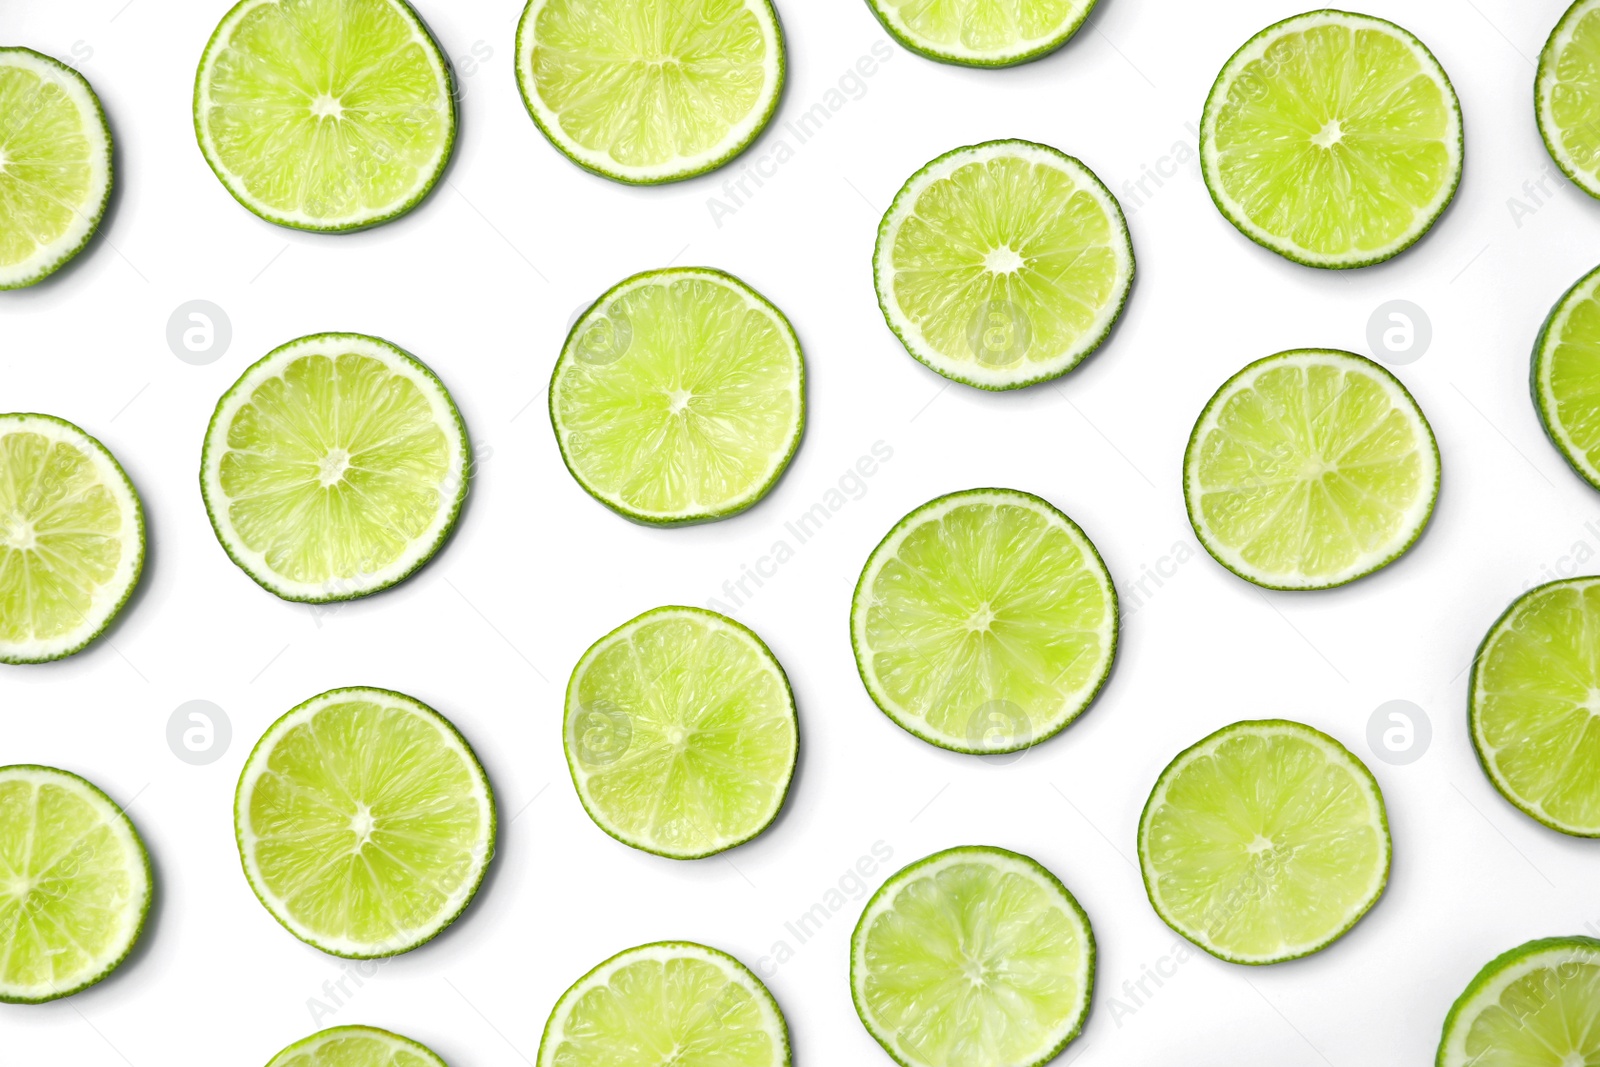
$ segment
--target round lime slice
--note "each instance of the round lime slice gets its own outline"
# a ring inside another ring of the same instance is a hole
[[[39,766],[0,766],[0,1002],[37,1003],[71,995],[104,979],[123,962],[140,935],[152,895],[150,867],[144,845],[124,811],[93,785],[70,772]]]
[[[1089,706],[1109,675],[1117,642],[1117,598],[1108,572],[1092,542],[1070,518],[1039,497],[1009,489],[974,489],[936,498],[903,518],[879,544],[865,564],[852,601],[851,632],[858,669],[872,699],[897,725],[931,744],[968,753],[1002,753],[1023,749],[1055,735]]]
[[[100,102],[87,81],[76,71],[47,56],[23,47],[0,47],[0,290],[31,286],[56,271],[85,247],[104,214],[113,179],[112,140]]]
[[[1414,243],[1432,226],[1452,199],[1462,174],[1462,122],[1459,102],[1444,70],[1422,42],[1401,27],[1373,16],[1321,9],[1286,19],[1258,33],[1236,52],[1220,73],[1205,104],[1200,133],[1202,172],[1211,196],[1224,216],[1251,240],[1295,262],[1322,268],[1353,268],[1388,260]]]
[[[1600,267],[1573,284],[1552,309],[1535,344],[1532,363],[1532,389],[1536,408],[1548,436],[1579,475],[1600,490]]]
[[[1588,937],[1574,936],[1534,940],[1502,954],[1484,967],[1455,1002],[1446,1018],[1436,1060],[1437,1067],[1571,1067],[1600,1062],[1600,941]]]
[[[441,176],[454,144],[456,121],[452,79],[445,58],[415,10],[404,0],[241,0],[225,16],[210,39],[197,72],[193,104],[195,128],[202,154],[228,191],[251,212],[280,226],[319,231],[350,231],[375,225],[407,213],[425,197]]]
[[[563,746],[575,787],[587,812],[602,830],[631,847],[678,859],[701,858],[744,843],[763,832],[782,808],[796,764],[799,740],[794,698],[782,667],[758,636],[732,619],[704,609],[671,606],[654,609],[631,620],[591,645],[575,667],[566,693]]]
[[[966,1064],[1036,1067],[1056,1057],[1079,1033],[1088,1013],[1094,983],[1095,943],[1087,916],[1067,888],[1049,871],[1029,857],[995,847],[973,846],[949,849],[917,861],[893,875],[870,899],[851,939],[851,988],[856,1010],[867,1030],[901,1067],[943,1067]]]
[[[783,34],[770,0],[529,0],[518,26],[516,42],[517,77],[525,105],[536,124],[555,147],[580,167],[622,183],[652,184],[685,179],[720,167],[745,150],[766,126],[776,108],[786,75]]]
[[[257,897],[272,915],[296,937],[330,954],[352,958],[375,958],[407,952],[435,937],[464,911],[477,890],[494,852],[496,821],[492,789],[469,744],[442,715],[406,695],[371,687],[330,690],[296,707],[275,722],[257,743],[241,773],[235,800],[235,830],[244,872]]]
[[[1474,659],[1469,691],[1469,723],[1472,740],[1483,768],[1496,789],[1517,808],[1550,828],[1575,836],[1600,837],[1600,735],[1594,728],[1595,715],[1600,714],[1600,664],[1594,655],[1594,635],[1600,632],[1600,577],[1558,581],[1536,587],[1515,600],[1487,633]]]
[[[1576,0],[1554,27],[1540,55],[1535,90],[1535,109],[1540,133],[1552,158],[1570,179],[1591,196],[1600,197],[1600,0]]]
[[[268,1063],[266,1067],[446,1067],[444,1061],[420,1043],[390,1032],[372,1027],[351,1025],[336,1027],[321,1031],[284,1048]]]
[[[1053,148],[1022,140],[1002,140],[956,149],[930,162],[905,183],[881,221],[874,254],[874,276],[880,306],[891,329],[913,357],[947,378],[987,390],[1013,389],[1062,375],[1106,340],[1133,285],[1134,261],[1131,239],[1119,204],[1099,179],[1081,162]]]
[[[590,495],[628,519],[654,525],[679,525],[722,519],[750,507],[774,487],[800,443],[805,417],[804,361],[797,337],[785,316],[761,295],[730,274],[703,268],[676,268],[635,274],[602,296],[575,322],[553,372],[548,403],[556,438],[569,472]]]
[[[642,945],[621,952],[597,966],[564,993],[551,1012],[540,1043],[537,1067],[617,1067],[622,1064],[669,1063],[692,1067],[787,1067],[791,1060],[787,1026],[777,1003],[757,976],[730,955],[699,944],[677,941]]]
[[[1365,765],[1334,739],[1304,724],[1283,720],[1242,721],[1219,730],[1178,755],[1161,774],[1145,806],[1139,825],[1138,851],[1147,893],[1157,914],[1177,932],[1211,954],[1235,964],[1268,964],[1309,955],[1327,947],[1349,930],[1376,903],[1387,882],[1392,849],[1384,804],[1377,782]]]
[[[205,436],[200,483],[213,527],[227,554],[256,582],[286,600],[313,602],[347,600],[380,591],[409,577],[435,554],[453,528],[467,491],[470,451],[463,422],[443,383],[422,363],[386,341],[358,334],[317,334],[284,344],[250,367],[219,401]]]
[[[145,548],[141,503],[125,473],[109,451],[78,427],[49,415],[4,414],[0,416],[0,663],[33,663],[59,659],[81,650],[107,629],[130,596],[141,574]]]
[[[1095,0],[905,0],[867,0],[871,9],[891,35],[907,49],[937,61],[976,67],[1005,67],[1038,59],[1057,50],[1078,31],[1095,6]]]
[[[1185,457],[1184,484],[1189,519],[1205,549],[1228,570],[1255,584],[1274,589],[1320,589],[1343,584],[1379,570],[1407,552],[1425,529],[1438,494],[1440,463],[1433,432],[1413,398],[1395,377],[1371,360],[1347,352],[1311,349],[1286,351],[1251,363],[1223,384],[1203,410],[1190,437]]]

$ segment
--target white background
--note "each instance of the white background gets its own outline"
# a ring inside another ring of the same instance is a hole
[[[1206,90],[1234,47],[1302,5],[1284,0],[1106,0],[1069,46],[1039,63],[995,73],[936,65],[899,48],[825,126],[718,227],[707,203],[742,166],[667,188],[629,189],[578,171],[545,142],[525,113],[514,83],[515,0],[423,3],[422,12],[452,58],[493,52],[463,74],[462,133],[444,183],[408,218],[356,236],[309,236],[262,223],[232,201],[194,145],[189,102],[195,64],[226,3],[192,0],[2,0],[0,39],[75,61],[103,99],[117,143],[117,190],[100,235],[74,265],[33,290],[0,294],[0,409],[50,412],[80,424],[115,451],[143,496],[152,537],[143,585],[106,641],[61,664],[0,670],[0,762],[50,763],[82,773],[126,803],[157,864],[157,905],[134,958],[98,989],[43,1007],[0,1007],[0,1060],[80,1065],[256,1065],[320,1026],[364,1022],[414,1035],[457,1067],[511,1067],[534,1059],[548,1007],[571,981],[615,950],[661,937],[704,940],[756,965],[782,939],[795,951],[767,980],[789,1018],[799,1063],[888,1063],[854,1017],[845,974],[854,900],[805,945],[785,930],[880,841],[899,865],[955,843],[994,843],[1030,853],[1061,876],[1090,913],[1100,948],[1097,1000],[1085,1034],[1062,1058],[1082,1064],[1415,1064],[1431,1058],[1445,1010],[1482,962],[1527,938],[1600,928],[1591,844],[1547,832],[1497,797],[1476,765],[1465,729],[1465,668],[1493,618],[1524,588],[1600,547],[1600,506],[1542,436],[1527,391],[1529,349],[1548,306],[1600,257],[1600,206],[1554,174],[1533,123],[1533,62],[1564,0],[1378,0],[1364,8],[1417,32],[1452,75],[1466,113],[1466,174],[1455,203],[1424,242],[1387,265],[1338,274],[1297,267],[1247,242],[1213,210],[1189,153]],[[856,676],[846,631],[850,589],[871,547],[902,514],[936,494],[981,484],[1042,493],[1077,519],[1101,549],[1130,607],[1140,575],[1183,544],[1192,556],[1124,621],[1118,667],[1096,706],[1059,737],[1005,766],[938,750],[899,730],[873,707]],[[249,747],[274,717],[320,690],[359,683],[405,690],[452,717],[482,755],[500,799],[500,852],[477,902],[446,936],[385,966],[334,1013],[314,1022],[308,1004],[342,964],[292,939],[254,900],[241,874],[231,833],[231,791]],[[196,482],[202,437],[215,400],[245,367],[278,343],[324,329],[374,332],[415,352],[450,386],[483,458],[459,532],[433,564],[396,590],[328,612],[278,601],[234,568],[211,535]],[[770,643],[792,677],[802,716],[803,762],[785,814],[762,838],[721,858],[680,864],[633,851],[601,834],[578,806],[560,754],[559,701],[570,668],[593,638],[659,603],[705,604],[881,440],[894,456],[737,614]],[[624,275],[672,262],[733,270],[786,310],[809,357],[809,430],[787,476],[763,504],[716,525],[660,532],[631,525],[590,500],[563,470],[545,414],[545,385],[570,318]],[[1368,316],[1389,299],[1414,300],[1432,318],[1432,348],[1399,373],[1431,419],[1444,457],[1443,489],[1430,531],[1398,565],[1335,593],[1261,593],[1195,551],[1180,492],[1180,456],[1194,418],[1217,385],[1249,360],[1292,346],[1365,350]],[[1139,276],[1122,324],[1098,354],[1058,383],[992,396],[947,383],[908,358],[880,319],[869,258],[880,213],[913,170],[951,147],[1005,135],[1053,143],[1093,167],[1129,209]],[[1137,818],[1152,781],[1175,752],[1228,721],[1291,716],[1333,733],[1372,765],[1387,796],[1396,854],[1387,896],[1351,934],[1318,957],[1247,970],[1192,952],[1149,998],[1123,990],[1147,966],[1171,971],[1177,939],[1150,910],[1132,859]],[[885,35],[861,0],[782,0],[790,76],[777,124],[811,107]],[[233,745],[211,766],[185,765],[166,746],[167,717],[189,699],[214,700],[232,718]],[[181,363],[164,338],[169,314],[195,298],[216,302],[232,318],[232,347],[209,367]],[[1432,748],[1410,766],[1379,761],[1366,743],[1368,716],[1390,699],[1413,700],[1432,718]],[[1129,197],[1123,183],[1189,159],[1153,196]],[[753,152],[775,151],[777,123]]]

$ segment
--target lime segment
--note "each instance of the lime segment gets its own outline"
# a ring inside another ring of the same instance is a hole
[[[1060,48],[1084,23],[1097,0],[867,0],[876,16],[902,45],[919,54],[940,61],[979,67],[1003,67],[1039,58]]]
[[[266,1067],[446,1067],[443,1060],[421,1044],[388,1031],[366,1026],[340,1026],[316,1033],[283,1049],[268,1063]]]
[[[1436,1060],[1437,1067],[1572,1067],[1600,1062],[1600,941],[1586,937],[1560,937],[1532,941],[1501,955],[1484,967],[1455,1002],[1446,1020]]]
[[[1600,490],[1600,268],[1580,279],[1553,307],[1534,347],[1532,372],[1534,401],[1547,434],[1575,470],[1593,486]]]
[[[1563,172],[1589,195],[1600,197],[1600,0],[1576,0],[1553,29],[1540,55],[1536,85],[1536,114],[1540,132],[1551,155]]]

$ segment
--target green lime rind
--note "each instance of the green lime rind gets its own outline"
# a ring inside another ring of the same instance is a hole
[[[0,48],[0,67],[13,66],[27,67],[35,73],[50,78],[75,100],[83,117],[83,128],[102,171],[91,179],[91,191],[84,204],[73,208],[78,217],[76,224],[59,238],[17,265],[0,269],[0,290],[20,289],[36,284],[57,271],[74,258],[87,246],[103,218],[115,179],[114,144],[106,115],[99,99],[86,79],[74,69],[45,54],[21,46]]]
[[[980,50],[942,48],[935,43],[916,35],[897,14],[886,10],[883,0],[867,0],[868,7],[890,35],[904,48],[927,59],[954,65],[987,69],[995,69],[1019,65],[1043,58],[1058,50],[1077,33],[1092,13],[1098,0],[1081,0],[1081,10],[1054,28],[1052,34],[1011,49],[986,52]]]
[[[1252,361],[1222,384],[1200,412],[1185,450],[1183,479],[1186,510],[1192,529],[1209,555],[1231,573],[1262,588],[1283,591],[1327,589],[1345,585],[1383,569],[1407,553],[1427,529],[1437,501],[1441,477],[1441,460],[1437,441],[1425,414],[1401,381],[1386,368],[1358,354],[1332,349],[1292,349]],[[1393,388],[1391,399],[1403,401],[1427,439],[1432,469],[1431,490],[1420,518],[1413,523],[1403,543],[1362,562],[1334,580],[1298,583],[1276,582],[1262,575],[1249,573],[1242,563],[1228,558],[1231,549],[1214,540],[1197,509],[1196,471],[1204,435],[1217,408],[1239,391],[1233,387],[1248,376],[1253,380],[1261,370],[1276,363],[1300,361],[1307,359],[1332,359],[1375,375],[1379,381]]]
[[[868,901],[852,933],[850,974],[852,1001],[862,1025],[900,1067],[936,1067],[914,1059],[898,1046],[893,1035],[875,1020],[866,1000],[867,965],[865,961],[868,934],[872,921],[887,911],[901,887],[930,867],[941,867],[969,859],[997,868],[1008,867],[1026,874],[1035,884],[1055,893],[1064,913],[1075,922],[1082,949],[1083,965],[1079,978],[1083,993],[1082,1003],[1074,1018],[1068,1020],[1044,1051],[1026,1063],[1018,1062],[1007,1067],[1039,1067],[1058,1056],[1082,1031],[1092,1003],[1097,961],[1096,943],[1088,916],[1078,901],[1055,874],[1029,856],[995,846],[969,845],[942,850],[909,864],[890,876]]]
[[[125,942],[97,961],[87,974],[75,976],[76,982],[66,988],[53,988],[39,995],[9,987],[0,980],[0,1003],[35,1004],[48,1002],[78,993],[104,980],[128,958],[142,934],[153,896],[153,870],[146,846],[123,808],[95,785],[78,775],[61,769],[33,764],[18,764],[0,767],[0,782],[10,779],[29,778],[37,782],[51,781],[70,790],[101,810],[105,822],[119,832],[128,851],[137,854],[138,863],[131,868],[138,873],[134,894],[138,897],[137,917],[130,922]],[[9,956],[12,937],[8,937],[6,947]]]
[[[689,179],[721,168],[746,151],[765,130],[776,111],[786,83],[787,68],[785,39],[778,13],[770,0],[746,0],[747,9],[755,15],[773,57],[759,106],[734,127],[737,132],[724,139],[711,151],[689,162],[672,165],[630,168],[604,159],[603,154],[580,146],[562,132],[558,118],[543,102],[533,85],[532,54],[536,43],[532,38],[532,27],[539,13],[551,0],[529,0],[519,21],[515,39],[517,83],[525,107],[540,132],[564,157],[585,171],[620,183],[634,185],[660,185]]]
[[[1113,332],[1131,294],[1136,264],[1130,231],[1119,202],[1111,191],[1085,163],[1049,145],[1015,138],[989,141],[953,149],[931,160],[905,181],[880,222],[873,252],[873,276],[879,306],[887,325],[911,357],[947,379],[987,391],[1003,391],[1022,388],[1063,376],[1101,347]],[[927,346],[893,297],[888,275],[892,266],[893,238],[910,216],[917,198],[934,182],[955,171],[955,161],[968,156],[980,161],[1006,153],[1033,158],[1065,172],[1095,199],[1122,239],[1112,246],[1124,267],[1116,287],[1119,294],[1096,314],[1103,320],[1098,328],[1055,357],[1021,374],[992,373],[985,375],[957,367],[949,358]]]
[[[232,172],[220,161],[204,120],[208,77],[228,35],[250,10],[266,4],[280,4],[283,0],[239,0],[222,19],[208,41],[196,72],[192,109],[193,123],[199,148],[209,168],[233,198],[253,214],[267,222],[290,229],[323,233],[348,233],[375,227],[409,213],[428,197],[441,178],[452,155],[458,128],[457,87],[453,70],[431,29],[408,0],[384,0],[397,14],[412,26],[439,78],[448,116],[446,135],[432,169],[404,201],[377,211],[368,211],[339,222],[321,223],[302,212],[295,216],[283,214],[251,196]]]
[[[1207,97],[1202,114],[1200,133],[1201,172],[1208,192],[1221,214],[1251,241],[1291,261],[1310,267],[1325,269],[1355,269],[1385,261],[1408,249],[1432,229],[1454,198],[1463,173],[1464,135],[1460,103],[1444,67],[1418,37],[1396,24],[1376,16],[1322,8],[1286,18],[1263,29],[1242,45],[1222,68]],[[1342,257],[1316,253],[1269,232],[1246,218],[1242,208],[1219,189],[1223,183],[1216,171],[1215,123],[1219,110],[1239,68],[1265,51],[1268,42],[1284,34],[1292,24],[1320,20],[1335,22],[1348,20],[1384,29],[1409,46],[1441,88],[1451,105],[1449,112],[1455,135],[1445,141],[1452,154],[1453,177],[1428,206],[1427,218],[1416,220],[1398,240],[1367,253],[1353,252]]]
[[[1600,491],[1600,467],[1573,438],[1571,429],[1559,415],[1560,399],[1555,392],[1552,376],[1555,359],[1574,311],[1585,302],[1595,300],[1600,286],[1600,267],[1588,273],[1566,291],[1549,312],[1534,343],[1530,374],[1530,386],[1536,410],[1545,433],[1575,472],[1594,488]],[[1600,451],[1600,439],[1594,445]]]
[[[1600,0],[1575,0],[1553,28],[1540,54],[1534,85],[1534,102],[1536,119],[1540,135],[1553,161],[1571,181],[1590,196],[1600,198],[1600,157],[1593,159],[1594,169],[1586,170],[1579,166],[1572,152],[1561,144],[1562,128],[1554,115],[1555,89],[1558,83],[1558,64],[1566,47],[1571,43],[1580,22],[1586,17],[1600,10]],[[1585,125],[1592,129],[1600,119],[1600,110],[1592,110]]]
[[[678,860],[702,859],[745,844],[764,833],[777,818],[786,804],[798,758],[800,742],[799,720],[792,688],[782,665],[759,635],[735,620],[709,609],[667,604],[645,612],[625,622],[593,643],[575,665],[566,690],[562,729],[564,754],[576,794],[589,817],[604,833],[623,844],[651,854]],[[752,650],[764,660],[764,665],[781,681],[787,701],[792,733],[791,749],[782,788],[775,791],[769,809],[744,832],[714,843],[711,847],[682,850],[625,831],[604,813],[586,785],[588,774],[581,770],[575,742],[576,721],[584,709],[578,694],[585,672],[598,655],[648,621],[675,615],[708,620],[749,642]]]
[[[225,552],[244,573],[274,595],[291,602],[318,604],[358,599],[391,588],[415,574],[437,554],[454,531],[470,486],[473,460],[465,423],[450,393],[436,373],[410,353],[381,338],[347,331],[307,335],[279,346],[247,368],[219,400],[208,426],[202,450],[200,486],[212,528]],[[226,451],[227,424],[277,366],[286,367],[306,349],[316,350],[325,346],[335,347],[337,356],[356,352],[381,360],[392,370],[409,371],[413,381],[449,422],[439,428],[448,431],[457,455],[445,482],[455,481],[447,506],[441,508],[430,529],[411,543],[399,564],[358,581],[342,576],[319,583],[299,582],[273,574],[262,553],[246,548],[227,515],[227,498],[220,482],[220,466]]]
[[[1282,719],[1238,721],[1214,732],[1180,752],[1161,772],[1141,812],[1138,833],[1138,850],[1142,881],[1153,910],[1171,929],[1212,956],[1230,963],[1252,966],[1265,966],[1308,956],[1326,949],[1350,931],[1380,899],[1386,888],[1392,862],[1392,839],[1381,789],[1370,769],[1338,740],[1306,724]],[[1257,735],[1269,732],[1286,732],[1313,743],[1336,760],[1369,790],[1383,842],[1383,865],[1371,892],[1359,907],[1352,909],[1343,925],[1318,942],[1296,946],[1278,955],[1255,957],[1236,955],[1210,942],[1164,907],[1152,871],[1148,837],[1158,801],[1165,802],[1168,780],[1186,768],[1187,763],[1230,736],[1243,733]]]
[[[921,505],[899,520],[871,552],[853,591],[850,626],[852,650],[863,685],[879,710],[898,726],[923,741],[946,750],[977,755],[996,755],[1024,750],[1053,738],[1079,717],[1094,703],[1111,675],[1119,645],[1120,602],[1108,568],[1093,542],[1071,518],[1042,497],[1019,490],[1000,488],[975,488],[945,494]],[[1107,642],[1097,680],[1083,691],[1082,700],[1035,732],[1030,728],[1027,736],[1020,744],[984,747],[967,744],[928,729],[921,718],[904,713],[884,690],[871,664],[864,634],[868,604],[867,588],[910,531],[926,523],[930,512],[949,512],[958,501],[987,501],[1021,506],[1061,526],[1093,565],[1108,601]]]
[[[1489,1046],[1469,1055],[1467,1045],[1474,1023],[1491,1009],[1504,1018],[1494,1028],[1504,1033],[1508,1019],[1518,1022],[1518,1038],[1526,1032],[1531,1017],[1560,997],[1560,988],[1544,984],[1538,992],[1541,1003],[1519,996],[1515,1005],[1500,1006],[1499,997],[1512,982],[1538,970],[1556,970],[1556,979],[1571,981],[1574,975],[1561,975],[1559,968],[1581,966],[1600,969],[1600,940],[1580,935],[1535,939],[1507,951],[1485,964],[1452,1005],[1444,1022],[1435,1061],[1436,1067],[1474,1067],[1480,1063],[1529,1064],[1589,1063],[1600,1049],[1600,1039],[1593,1024],[1594,1000],[1582,998],[1581,991],[1549,1024],[1561,1034],[1528,1034],[1529,1044],[1520,1058],[1515,1050]],[[1588,1042],[1569,1051],[1581,1054],[1578,1059],[1565,1058],[1569,1050],[1550,1044],[1550,1035],[1572,1043],[1575,1036]],[[1569,1008],[1589,1007],[1590,1020],[1573,1020]]]
[[[787,1022],[779,1005],[762,981],[740,961],[726,952],[698,943],[686,941],[660,941],[640,945],[621,951],[592,968],[564,992],[552,1009],[543,1031],[537,1056],[537,1067],[597,1067],[615,1062],[610,1059],[596,1061],[581,1057],[581,1052],[560,1056],[566,1023],[577,1001],[587,992],[603,984],[613,973],[635,960],[652,959],[666,962],[675,959],[687,959],[711,964],[750,995],[764,1016],[766,1034],[782,1052],[761,1065],[730,1055],[727,1060],[714,1060],[744,1067],[787,1067],[793,1059]],[[640,1037],[637,1020],[623,1016],[634,1028],[630,1036]],[[717,1006],[714,1002],[706,1008],[714,1011]]]
[[[806,371],[804,354],[792,323],[776,305],[735,275],[710,267],[674,267],[644,271],[626,278],[601,295],[575,320],[553,369],[548,394],[548,410],[563,464],[580,487],[598,502],[630,521],[653,527],[678,527],[717,521],[737,515],[761,501],[781,480],[803,439],[806,422]],[[652,284],[683,278],[697,278],[719,284],[742,297],[771,318],[787,339],[794,356],[796,409],[785,449],[770,456],[768,474],[742,494],[713,506],[667,512],[648,512],[632,506],[619,494],[607,491],[584,474],[571,445],[570,434],[558,410],[563,379],[580,360],[576,353],[590,325],[623,293]]]
[[[385,1065],[394,1063],[397,1054],[405,1053],[408,1067],[447,1067],[444,1061],[430,1049],[414,1040],[387,1030],[363,1025],[348,1025],[325,1029],[295,1042],[280,1050],[265,1067],[370,1067],[378,1062],[361,1053],[358,1059],[343,1054],[323,1055],[323,1047],[334,1042],[360,1041],[361,1045],[376,1045],[390,1057],[382,1061]]]
[[[66,440],[98,462],[103,484],[116,495],[125,512],[123,543],[127,550],[119,560],[117,580],[100,586],[112,592],[85,620],[84,625],[65,638],[36,647],[40,642],[30,642],[25,649],[0,641],[0,664],[27,664],[49,662],[73,655],[89,646],[108,630],[126,605],[139,583],[146,550],[146,531],[142,503],[128,476],[113,455],[103,444],[74,424],[54,416],[35,413],[0,413],[0,435],[13,430],[36,432],[42,429],[57,440]]]
[[[348,959],[378,959],[400,955],[415,950],[441,934],[459,918],[473,902],[494,857],[498,830],[497,802],[492,784],[469,742],[445,716],[415,698],[393,690],[365,685],[331,689],[299,704],[277,719],[256,742],[241,771],[234,798],[235,839],[244,875],[258,901],[281,926],[299,940],[330,955]],[[330,703],[354,695],[386,703],[390,708],[397,705],[438,727],[447,744],[454,743],[481,789],[486,821],[482,837],[484,849],[476,871],[456,892],[460,900],[416,927],[416,936],[398,945],[389,943],[361,945],[321,938],[293,919],[262,885],[263,878],[246,837],[251,789],[265,770],[276,744],[286,731]]]

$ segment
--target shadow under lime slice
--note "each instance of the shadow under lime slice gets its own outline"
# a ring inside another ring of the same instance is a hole
[[[1534,400],[1546,433],[1577,473],[1593,486],[1600,490],[1600,269],[1594,270],[1574,284],[1555,305],[1546,320],[1534,347],[1531,378]]]
[[[99,100],[86,80],[73,69],[29,48],[0,48],[0,290],[31,286],[53,273],[81,251],[97,228],[109,198],[113,177],[111,136]]]
[[[1600,197],[1600,0],[1576,0],[1554,27],[1540,55],[1536,82],[1535,107],[1539,130],[1550,155],[1569,178],[1591,196]]]
[[[1436,1067],[1568,1067],[1600,1062],[1600,941],[1583,935],[1533,940],[1505,953],[1484,966],[1453,1005],[1446,1019],[1436,1059]]]
[[[369,1026],[351,1025],[327,1029],[296,1042],[279,1052],[265,1067],[446,1067],[444,1061],[420,1043],[390,1032]]]
[[[150,869],[144,846],[126,813],[97,788],[77,775],[47,767],[19,765],[0,767],[0,1002],[35,1003],[71,995],[104,979],[123,962],[141,933],[152,895]]]
[[[944,62],[977,67],[1002,67],[1038,59],[1060,48],[1077,32],[1095,5],[1096,0],[948,0],[930,3],[926,0],[867,0],[875,15],[903,46],[923,56]]]
[[[595,643],[575,666],[566,695],[563,744],[575,787],[587,812],[608,835],[636,848],[679,860],[703,857],[748,841],[767,828],[782,808],[796,764],[799,739],[793,694],[781,666],[759,637],[735,621],[711,611],[686,607],[661,607],[638,616]]]
[[[196,134],[205,159],[230,193],[252,213],[281,226],[318,231],[349,231],[388,221],[414,208],[437,183],[452,150],[456,125],[451,75],[443,55],[414,9],[404,0],[241,0],[224,18],[207,45],[196,76],[193,105]]]
[[[1350,929],[1376,903],[1388,880],[1391,844],[1383,798],[1371,771],[1336,740],[1304,724],[1283,720],[1241,721],[1214,733],[1178,755],[1160,775],[1141,816],[1138,840],[1140,864],[1151,905],[1167,925],[1212,955],[1237,964],[1268,964],[1305,956],[1327,947]]]
[[[271,914],[296,937],[328,953],[353,958],[374,958],[407,952],[432,939],[463,912],[475,894],[495,850],[496,823],[493,796],[487,777],[468,743],[442,715],[404,694],[373,688],[332,689],[296,707],[273,724],[255,747],[241,772],[235,800],[235,829],[243,868],[254,893]]]
[[[851,939],[851,988],[856,1010],[865,1027],[894,1060],[905,1067],[945,1067],[954,1063],[1036,1067],[1054,1058],[1078,1035],[1088,1014],[1094,984],[1095,942],[1087,916],[1067,888],[1049,871],[1029,857],[991,846],[952,848],[917,861],[892,876],[868,902]]]
[[[467,491],[470,450],[460,415],[442,382],[424,364],[386,341],[358,334],[317,334],[284,344],[250,367],[219,401],[205,437],[200,483],[214,531],[231,558],[260,585],[288,601],[315,602],[346,600],[380,591],[410,576],[433,556],[453,528]]]

